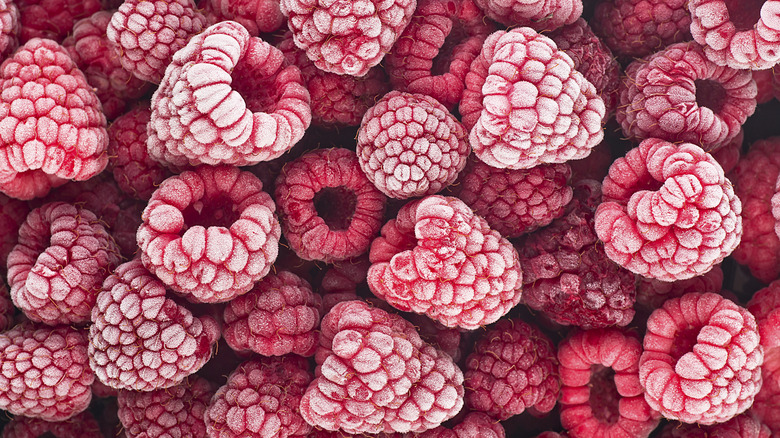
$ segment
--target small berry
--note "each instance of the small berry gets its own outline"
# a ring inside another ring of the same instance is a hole
[[[777,353],[780,353],[780,280],[775,280],[766,287],[756,292],[746,306],[748,310],[755,317],[759,332],[761,337],[760,342],[767,354],[770,349],[777,349]]]

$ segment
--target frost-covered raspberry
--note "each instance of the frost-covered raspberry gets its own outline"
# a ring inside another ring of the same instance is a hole
[[[688,142],[696,144],[708,151],[714,151],[728,142],[738,134],[742,125],[755,110],[757,89],[751,73],[719,66],[707,59],[701,47],[694,43],[677,43],[644,59],[635,61],[627,67],[621,86],[616,118],[621,125],[624,135],[633,139],[640,140],[653,137],[674,142]]]
[[[275,205],[270,196],[262,190],[262,182],[251,173],[227,166],[200,166],[194,170],[166,179],[153,194],[142,216],[143,222],[137,231],[137,239],[144,265],[170,288],[192,300],[211,303],[228,301],[250,290],[256,282],[268,273],[277,255],[281,229],[275,215]]]
[[[12,198],[10,198],[0,193],[0,230],[4,230],[0,235],[0,271],[5,272],[8,254],[17,243],[18,239],[18,229],[25,220],[31,210],[29,205],[25,202]]]
[[[479,55],[472,63],[466,78],[466,87],[459,107],[463,123],[470,131],[469,141],[477,157],[493,167],[519,169],[533,167],[545,163],[555,163],[584,158],[603,139],[602,122],[605,115],[605,106],[595,87],[576,70],[570,57],[558,49],[553,41],[530,28],[525,27],[492,33],[485,42]]]
[[[165,286],[144,268],[138,259],[124,263],[115,269],[114,275],[107,278],[92,310],[92,324],[89,329],[89,364],[100,381],[113,388],[140,391],[152,391],[177,385],[189,375],[197,371],[211,358],[212,348],[220,336],[218,324],[214,318],[208,316],[198,317],[166,296]]]
[[[37,438],[47,436],[52,436],[58,438],[104,438],[99,425],[93,415],[89,411],[85,411],[67,420],[52,422],[46,421],[39,419],[18,415],[5,425],[0,436],[3,438]]]
[[[719,265],[703,275],[684,280],[679,280],[672,282],[664,281],[638,276],[637,281],[637,294],[636,299],[637,303],[650,310],[654,310],[662,306],[667,299],[680,297],[690,292],[705,292],[720,293],[722,290],[724,275],[722,270]]]
[[[746,306],[749,311],[754,315],[761,337],[760,343],[768,354],[769,349],[777,349],[780,354],[780,280],[776,280],[764,288],[756,292]]]
[[[22,310],[29,319],[50,325],[67,324],[82,324],[89,321],[92,308],[104,280],[120,262],[119,249],[106,230],[91,211],[63,202],[52,202],[31,211],[19,229],[19,241],[8,256],[8,279],[12,298],[17,307]]]
[[[92,396],[90,387],[95,377],[88,364],[87,343],[86,332],[69,326],[47,327],[27,323],[16,326],[10,330],[0,334],[0,407],[14,415],[21,415],[49,421],[60,421],[68,419],[83,411],[89,406]]]
[[[257,37],[251,37],[244,27],[234,21],[225,21],[209,27],[203,32],[193,37],[183,49],[176,53],[151,101],[152,113],[148,129],[147,151],[152,158],[165,164],[181,167],[200,164],[245,166],[279,157],[302,138],[311,121],[310,98],[298,68],[287,64],[281,51]]]
[[[383,193],[392,198],[405,199],[433,194],[454,182],[460,172],[465,166],[470,149],[466,136],[467,132],[458,120],[438,100],[423,94],[413,94],[392,90],[381,98],[363,117],[357,138],[357,154],[361,168],[371,182]]]
[[[558,355],[561,384],[561,423],[571,438],[608,437],[647,437],[659,423],[660,415],[652,409],[644,399],[638,373],[642,346],[637,338],[617,328],[606,328],[597,330],[577,331],[559,343]]]
[[[317,345],[317,330],[320,320],[321,297],[313,292],[308,282],[289,271],[280,271],[275,274],[269,274],[256,284],[251,291],[228,302],[223,313],[224,325],[223,335],[229,346],[237,351],[250,350],[265,356],[280,356],[291,353],[303,356],[313,355]]]
[[[681,297],[667,300],[661,308],[653,312],[647,322],[647,331],[644,338],[644,350],[640,359],[639,380],[645,391],[645,399],[652,408],[659,411],[665,418],[706,425],[724,422],[743,412],[753,404],[754,397],[761,387],[761,366],[763,362],[763,348],[759,343],[759,334],[754,317],[747,310],[716,294],[710,293],[690,293]]]
[[[764,424],[753,414],[749,412],[739,415],[724,423],[714,424],[710,426],[704,426],[697,424],[690,424],[670,423],[665,426],[657,437],[660,438],[772,438],[772,432],[768,426]]]
[[[228,376],[226,384],[219,388],[211,400],[205,413],[206,435],[214,438],[257,437],[306,437],[312,430],[311,425],[306,423],[299,410],[299,404],[306,388],[313,378],[305,359],[293,355],[284,357],[255,359],[243,363]]]
[[[217,22],[229,20],[236,21],[246,28],[251,36],[258,36],[262,33],[269,33],[274,32],[282,26],[285,20],[284,16],[280,10],[280,4],[279,0],[206,0],[203,5],[204,7],[203,13],[207,15],[211,15],[215,18]]]
[[[610,258],[625,268],[640,275],[665,281],[681,280],[704,274],[730,254],[739,243],[742,235],[742,204],[719,164],[699,146],[689,143],[675,144],[651,137],[613,163],[603,185],[604,202],[597,209],[595,226],[597,234]]]
[[[20,29],[20,15],[19,10],[14,0],[0,0],[0,55],[4,56],[14,51],[18,45],[18,36]]]
[[[386,198],[361,171],[356,154],[348,149],[333,148],[312,151],[289,163],[284,167],[276,182],[275,199],[279,208],[284,235],[291,247],[300,258],[307,260],[321,260],[327,263],[349,259],[364,254],[381,227]]]
[[[448,355],[423,342],[412,324],[397,315],[388,313],[362,301],[351,301],[337,304],[322,320],[320,342],[315,357],[317,362],[316,377],[306,390],[300,404],[301,414],[309,424],[329,430],[339,430],[354,434],[366,433],[421,432],[438,426],[458,413],[463,405],[463,374]]]
[[[409,203],[400,209],[396,219],[389,220],[382,228],[382,235],[373,241],[370,250],[371,267],[368,273],[368,285],[375,295],[401,310],[424,314],[448,327],[458,327],[470,330],[495,322],[521,301],[523,274],[516,252],[511,243],[490,227],[484,219],[474,214],[464,202],[456,198],[434,195]]]
[[[35,38],[42,38],[54,40],[60,42],[70,33],[76,21],[88,17],[101,9],[101,0],[12,0],[18,7],[20,14],[20,27],[18,36],[21,43],[26,43]]]
[[[31,40],[0,65],[0,158],[0,191],[12,197],[26,200],[46,195],[51,188],[59,186],[70,180],[86,180],[101,172],[109,161],[106,152],[108,141],[106,130],[106,119],[102,112],[100,102],[85,77],[62,46],[51,40],[35,38]]]
[[[356,76],[364,76],[370,68],[380,63],[409,23],[417,5],[417,0],[394,0],[390,1],[362,0],[315,1],[311,0],[281,0],[280,5],[281,11],[287,18],[288,27],[292,31],[295,43],[317,67],[326,72]]]
[[[535,414],[547,413],[556,405],[560,390],[556,352],[553,343],[537,328],[519,319],[502,319],[476,342],[475,351],[467,357],[465,365],[464,384],[466,388],[466,403],[470,410],[486,412],[490,417],[503,421],[530,408]]]
[[[561,26],[573,23],[583,14],[583,0],[538,0],[526,1],[514,0],[510,1],[502,0],[475,0],[476,4],[483,10],[486,16],[506,26],[527,26],[541,32],[557,29]]]

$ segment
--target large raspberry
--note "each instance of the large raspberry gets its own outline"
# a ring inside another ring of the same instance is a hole
[[[466,78],[466,85],[460,105],[464,125],[471,130],[469,140],[476,156],[493,167],[517,169],[528,168],[545,163],[555,163],[584,158],[603,138],[602,123],[605,113],[605,106],[595,87],[576,70],[570,57],[558,49],[551,39],[536,33],[533,29],[524,27],[492,33],[484,43],[481,53],[472,63]]]
[[[31,40],[0,66],[0,191],[18,199],[29,199],[46,195],[51,188],[64,184],[68,180],[86,180],[101,172],[109,161],[106,152],[108,142],[106,119],[101,110],[101,104],[85,77],[62,47],[53,41],[35,38]]]
[[[680,424],[670,423],[665,426],[657,438],[771,438],[772,432],[768,426],[764,424],[753,414],[749,412],[739,415],[724,423],[716,424],[709,426],[704,426],[697,424]]]
[[[262,182],[251,173],[227,166],[216,167],[200,166],[194,170],[166,179],[153,194],[142,216],[143,222],[137,231],[137,239],[144,265],[169,287],[178,293],[185,294],[192,300],[211,303],[228,301],[250,290],[256,282],[268,273],[277,255],[281,229],[275,215],[275,205],[270,196],[262,190]]]
[[[4,56],[14,51],[18,45],[18,36],[20,29],[20,17],[19,10],[14,0],[0,0],[0,55]]]
[[[262,33],[269,33],[274,32],[284,25],[285,18],[280,9],[280,4],[279,0],[206,0],[204,12],[207,15],[213,15],[217,21],[222,21],[231,20],[239,23],[248,30],[251,36],[258,36]]]
[[[595,226],[598,237],[604,244],[607,255],[626,269],[646,277],[669,281],[691,278],[706,273],[733,251],[739,243],[742,233],[742,205],[731,184],[714,158],[699,147],[691,143],[674,144],[651,137],[613,163],[603,185],[604,202],[597,209]]]
[[[511,243],[490,227],[484,219],[474,214],[468,206],[457,198],[434,195],[406,204],[399,212],[397,218],[385,223],[381,236],[372,242],[370,253],[371,267],[368,274],[368,285],[373,293],[400,310],[425,314],[448,327],[458,327],[470,330],[495,322],[521,301],[523,275],[517,254]]]
[[[168,165],[181,166],[205,164],[225,164],[245,166],[279,157],[302,138],[311,121],[310,98],[298,68],[287,64],[281,51],[257,37],[251,37],[244,27],[235,22],[225,21],[210,27],[192,38],[184,48],[176,53],[152,99],[152,114],[148,129],[147,149],[152,158]]]
[[[52,436],[58,438],[104,438],[99,425],[93,415],[89,411],[85,411],[75,416],[63,421],[50,422],[35,418],[27,417],[20,415],[14,417],[9,423],[5,425],[0,436],[3,438],[36,438],[48,436]]]
[[[17,4],[20,14],[20,26],[19,35],[20,42],[25,43],[35,38],[44,38],[61,42],[73,28],[75,22],[80,19],[88,17],[101,9],[101,0],[12,0]]]
[[[423,342],[412,324],[397,315],[388,313],[361,301],[351,301],[338,304],[322,319],[320,345],[315,356],[318,365],[315,380],[309,385],[300,403],[301,413],[306,421],[313,425],[330,430],[342,430],[347,433],[420,432],[436,427],[459,412],[463,405],[463,374],[448,355]]]
[[[761,365],[763,361],[763,348],[759,343],[759,334],[754,317],[747,310],[716,294],[710,293],[690,293],[681,297],[667,300],[661,308],[653,312],[647,322],[647,331],[644,338],[644,349],[640,361],[639,377],[647,403],[666,418],[706,425],[727,421],[750,407],[761,386]]]

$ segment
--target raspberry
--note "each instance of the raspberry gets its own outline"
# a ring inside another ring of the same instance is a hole
[[[36,38],[50,39],[60,43],[73,28],[75,22],[80,19],[88,17],[102,8],[99,0],[12,0],[17,4],[20,14],[20,21],[21,27],[18,34],[20,42],[26,43]]]
[[[506,431],[502,425],[491,418],[487,415],[480,412],[469,412],[462,421],[452,428],[455,433],[457,438],[506,438]]]
[[[152,99],[152,115],[147,131],[149,136],[147,143],[149,155],[154,159],[168,165],[181,166],[207,164],[228,164],[236,166],[245,166],[279,157],[301,139],[311,120],[310,97],[297,67],[286,64],[282,52],[259,38],[250,36],[246,29],[234,21],[225,21],[210,27],[192,38],[184,48],[176,53]]]
[[[321,298],[313,292],[308,282],[288,271],[281,271],[276,274],[267,275],[248,293],[238,297],[226,304],[224,312],[224,329],[223,336],[230,347],[237,351],[250,350],[265,356],[280,356],[291,353],[303,356],[312,356],[317,346],[317,329],[320,319]]]
[[[16,326],[0,335],[0,409],[6,410],[12,414],[36,418],[51,422],[66,420],[85,410],[90,403],[92,396],[90,388],[95,376],[88,366],[87,339],[85,331],[66,326],[52,327],[40,326],[28,323]]]
[[[371,241],[381,227],[386,198],[377,190],[360,170],[358,159],[354,152],[341,148],[314,150],[287,164],[276,181],[275,199],[279,207],[284,235],[293,250],[301,258],[307,260],[319,260],[330,263],[356,257],[366,252]]]
[[[485,412],[491,417],[502,421],[530,409],[535,413],[548,413],[556,405],[560,389],[556,353],[553,343],[537,328],[518,319],[502,319],[476,342],[475,351],[467,357],[464,385],[467,389],[466,394],[467,407],[472,410]]]
[[[746,120],[755,110],[757,89],[751,73],[718,66],[707,58],[703,50],[694,43],[678,43],[641,60],[637,60],[628,66],[620,89],[619,106],[616,116],[625,136],[639,140],[653,137],[674,142],[688,142],[697,144],[707,151],[714,151],[735,137]]]
[[[166,437],[206,437],[206,426],[204,421],[205,411],[214,392],[211,382],[195,375],[178,385],[168,388],[155,390],[150,392],[140,392],[124,390],[120,390],[117,398],[118,406],[117,414],[127,435],[131,437],[145,437],[149,438]]]
[[[423,342],[412,324],[397,315],[388,313],[360,300],[338,303],[323,319],[321,326],[320,343],[315,356],[318,365],[314,381],[308,386],[300,404],[301,414],[309,424],[329,430],[340,430],[354,434],[366,433],[419,432],[434,428],[458,413],[463,405],[463,374],[448,355]]]
[[[53,436],[59,438],[103,438],[100,428],[98,423],[90,412],[85,411],[69,419],[55,422],[51,422],[19,415],[14,417],[11,421],[6,424],[2,431],[2,438],[36,438],[46,436]]]
[[[747,413],[739,415],[724,423],[716,424],[709,426],[702,426],[698,424],[678,424],[670,423],[666,425],[657,437],[661,438],[769,438],[772,436],[769,427],[762,423],[756,416]]]
[[[3,58],[14,51],[18,45],[18,41],[17,36],[20,31],[20,17],[19,10],[14,0],[0,0],[0,54]]]
[[[119,250],[104,227],[91,211],[63,202],[52,202],[33,210],[19,229],[19,241],[8,256],[8,280],[13,301],[32,321],[53,325],[64,324],[82,324],[89,321],[91,311],[103,281],[120,262]]]
[[[704,274],[730,254],[739,243],[742,233],[742,205],[719,164],[698,146],[689,143],[675,144],[651,137],[613,163],[603,185],[604,202],[596,210],[595,228],[609,258],[627,269],[642,276],[667,281],[681,280]]]
[[[25,220],[31,209],[25,202],[0,194],[0,230],[5,231],[0,234],[0,271],[5,271],[7,258],[13,247],[17,244],[18,238],[18,229]]]
[[[100,381],[113,388],[141,391],[152,391],[177,385],[189,375],[201,368],[211,357],[211,348],[220,336],[218,322],[209,316],[196,317],[187,309],[166,297],[166,287],[145,269],[138,259],[124,263],[115,269],[114,275],[107,278],[92,310],[92,324],[89,330],[89,363]]]
[[[651,310],[661,307],[666,300],[672,298],[678,298],[690,292],[706,292],[719,293],[722,291],[724,276],[722,269],[718,265],[703,275],[684,280],[669,282],[641,277],[637,277],[637,294],[636,301],[641,305]]]
[[[284,25],[285,18],[280,9],[280,5],[278,0],[205,0],[205,14],[214,16],[218,22],[229,20],[235,21],[245,27],[252,36],[258,36],[262,33],[269,33],[274,32]]]
[[[454,182],[460,172],[465,166],[470,150],[466,137],[466,131],[458,120],[443,105],[433,98],[422,94],[413,94],[392,90],[381,98],[363,117],[357,138],[357,154],[361,168],[371,182],[387,196],[399,199],[405,199],[433,194]]]
[[[496,321],[519,303],[522,295],[523,274],[516,252],[511,243],[490,227],[484,219],[474,214],[468,206],[457,198],[434,195],[409,203],[400,210],[396,219],[392,219],[383,226],[381,236],[373,241],[370,250],[371,267],[368,273],[368,285],[374,294],[399,310],[423,313],[446,326],[473,330]]]
[[[777,348],[780,354],[780,280],[775,280],[766,287],[756,292],[747,304],[747,308],[755,318],[761,337],[760,342],[767,353],[772,349]]]
[[[277,255],[281,229],[274,214],[275,206],[270,196],[262,190],[261,181],[249,172],[226,166],[217,167],[201,166],[194,170],[166,179],[153,194],[142,216],[143,221],[136,234],[143,264],[171,289],[196,301],[210,303],[228,301],[251,290],[255,282],[267,275]]]
[[[281,12],[287,17],[288,28],[292,31],[295,43],[319,69],[331,73],[364,76],[370,68],[379,64],[409,23],[417,5],[416,0],[396,0],[380,2],[373,0],[341,1],[325,1],[281,0],[280,5]]]
[[[106,120],[101,110],[101,104],[85,77],[68,55],[66,50],[52,40],[36,39],[31,40],[0,65],[0,162],[0,191],[12,197],[26,200],[46,195],[51,188],[64,184],[68,180],[86,180],[101,172],[107,164],[107,145]]]
[[[294,356],[275,358],[254,359],[243,363],[228,376],[227,383],[221,387],[213,397],[205,413],[206,436],[217,438],[228,438],[254,436],[271,437],[303,437],[313,430],[304,420],[298,407],[307,385],[313,378],[305,359]]]
[[[748,409],[761,386],[761,365],[763,361],[763,348],[759,343],[759,334],[755,319],[747,310],[716,294],[710,293],[689,293],[681,297],[667,300],[660,309],[655,310],[648,319],[643,352],[640,361],[639,377],[648,404],[667,418],[705,425],[724,422]]]
[[[497,31],[487,38],[478,57],[472,63],[466,78],[466,85],[460,105],[463,123],[470,131],[469,141],[477,158],[494,167],[516,169],[530,168],[545,163],[556,163],[583,158],[603,139],[602,123],[605,113],[605,107],[595,88],[576,70],[570,57],[557,49],[553,41],[529,28],[516,28],[510,31]]]
[[[658,424],[660,416],[644,401],[638,373],[642,348],[638,339],[617,328],[606,328],[597,330],[577,331],[559,343],[558,357],[561,382],[561,423],[572,438],[601,436],[608,437],[647,437]],[[590,390],[598,387],[599,391]]]
[[[551,0],[521,1],[475,0],[476,4],[483,10],[486,16],[506,26],[527,26],[538,31],[549,31],[574,22],[583,14],[583,0]]]
[[[763,385],[756,396],[751,411],[755,413],[775,434],[780,433],[780,349],[772,348],[767,350],[764,363],[762,367],[762,375]]]

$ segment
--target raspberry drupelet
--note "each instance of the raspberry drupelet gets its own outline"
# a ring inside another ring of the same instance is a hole
[[[45,436],[53,436],[59,438],[102,438],[105,436],[101,433],[100,426],[90,411],[85,411],[77,415],[66,420],[53,422],[46,421],[39,419],[18,415],[5,425],[0,436],[3,438],[37,438]]]
[[[274,32],[284,25],[285,18],[280,9],[280,4],[279,0],[206,0],[203,12],[207,16],[212,15],[217,22],[229,20],[236,21],[246,28],[251,36],[258,36],[262,33],[267,33]]]
[[[59,43],[70,33],[76,21],[88,17],[101,9],[101,0],[12,0],[18,7],[20,15],[20,27],[18,36],[21,43],[26,43],[35,38],[51,39]]]
[[[583,0],[533,0],[529,1],[513,0],[475,0],[476,4],[482,9],[487,17],[508,27],[517,26],[527,26],[540,32],[553,30],[576,21],[583,14]]]
[[[663,428],[657,438],[772,438],[772,432],[768,426],[762,423],[760,419],[749,411],[747,413],[739,415],[726,422],[708,426],[704,426],[697,424],[689,424],[669,423]]]

